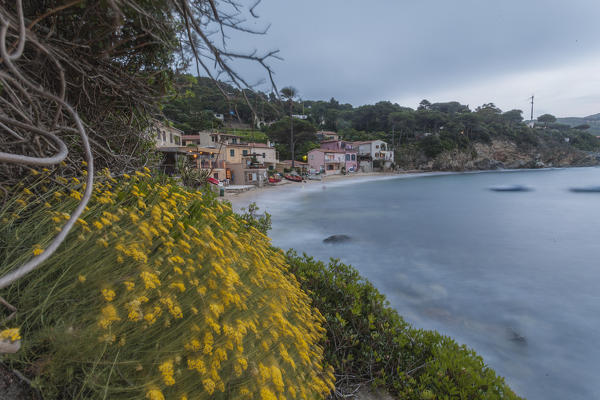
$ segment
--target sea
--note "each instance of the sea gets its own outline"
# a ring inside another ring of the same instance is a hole
[[[421,174],[362,179],[352,179],[306,185],[295,183],[281,190],[267,190],[253,199],[262,211],[272,214],[272,244],[285,249],[292,248],[324,261],[335,258],[352,265],[386,295],[392,307],[415,327],[436,330],[475,350],[519,395],[531,400],[566,399],[600,399],[600,193],[573,192],[569,189],[600,185],[600,167],[447,174]],[[323,243],[330,235],[348,235],[351,241],[339,244]],[[494,191],[494,189],[520,184],[524,191]]]

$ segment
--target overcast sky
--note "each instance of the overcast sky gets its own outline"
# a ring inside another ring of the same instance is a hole
[[[302,98],[314,100],[334,98],[357,106],[387,100],[414,108],[425,98],[432,102],[456,100],[474,107],[491,101],[504,110],[520,108],[529,116],[528,96],[535,95],[535,116],[548,112],[560,116],[584,116],[600,112],[600,0],[346,0],[263,0],[257,9],[260,19],[250,24],[259,27],[271,22],[271,28],[266,36],[232,36],[231,46],[236,49],[279,50],[284,60],[271,62],[279,87],[291,85],[297,88]],[[241,72],[254,80],[258,79],[258,69],[244,65]]]

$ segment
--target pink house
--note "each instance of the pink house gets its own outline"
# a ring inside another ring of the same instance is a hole
[[[321,143],[321,149],[325,149],[335,151],[344,151],[345,164],[344,165],[347,172],[352,171],[357,171],[358,167],[358,150],[352,142],[348,142],[340,140],[328,140]]]
[[[345,167],[345,150],[329,150],[320,148],[322,149],[314,149],[308,152],[308,163],[311,170],[324,173],[328,175],[335,174],[340,174],[342,167]]]

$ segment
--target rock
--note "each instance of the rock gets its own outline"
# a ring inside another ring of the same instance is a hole
[[[323,240],[324,243],[328,243],[335,244],[344,243],[349,241],[352,239],[348,236],[343,234],[339,234],[337,235],[333,235]]]

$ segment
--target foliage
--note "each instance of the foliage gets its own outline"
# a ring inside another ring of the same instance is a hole
[[[315,305],[325,317],[327,329],[327,339],[325,343],[325,358],[335,368],[336,382],[336,394],[341,396],[363,385],[382,386],[400,398],[409,400],[442,399],[519,399],[506,384],[473,351],[436,332],[415,329],[408,324],[390,307],[382,294],[370,283],[362,278],[355,269],[336,260],[332,260],[326,264],[305,255],[301,257],[291,250],[287,255],[291,272],[297,277],[303,289],[309,293]]]
[[[299,397],[320,398],[331,390],[332,378],[329,369],[322,364],[323,317],[310,306],[310,300],[288,272],[284,255],[270,246],[268,238],[234,214],[229,205],[220,203],[213,197],[184,189],[166,178],[152,178],[144,171],[117,180],[106,174],[97,184],[88,209],[58,251],[33,274],[1,291],[0,295],[19,309],[11,324],[19,327],[24,343],[19,353],[3,358],[15,368],[24,371],[47,398],[174,399],[206,399]],[[81,195],[79,180],[61,181],[63,190],[45,190],[49,172],[38,172],[36,183],[16,189],[0,208],[0,273],[5,273],[45,248],[56,230],[60,228]]]
[[[252,227],[256,229],[263,234],[266,235],[271,228],[271,215],[266,212],[260,216],[258,213],[259,208],[254,201],[246,208],[242,208],[240,216],[242,220],[246,221],[247,225]]]
[[[266,133],[269,139],[279,144],[278,150],[280,154],[280,159],[290,159],[291,155],[290,117],[284,117],[267,128]],[[313,124],[307,121],[294,118],[293,124],[294,134],[294,147],[297,149],[304,148],[308,143],[317,141],[316,134],[315,136],[316,130]],[[296,156],[300,157],[302,154],[296,151]]]
[[[206,184],[210,175],[211,170],[197,168],[193,166],[187,157],[185,158],[179,158],[177,161],[177,170],[179,173],[181,178],[181,182],[187,187],[196,189]]]

